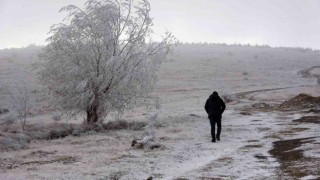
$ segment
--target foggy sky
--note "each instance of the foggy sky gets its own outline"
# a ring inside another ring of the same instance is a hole
[[[155,40],[166,30],[172,32],[181,42],[196,42],[233,43],[267,44],[273,46],[307,47],[320,49],[320,0],[150,0],[152,10],[151,15],[154,19]],[[32,43],[39,45],[45,44],[45,40],[48,36],[49,29],[52,24],[60,23],[67,13],[58,13],[59,9],[63,6],[70,4],[81,6],[87,0],[0,0],[0,49],[5,48],[26,46]]]

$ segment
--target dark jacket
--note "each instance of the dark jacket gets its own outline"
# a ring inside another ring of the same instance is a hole
[[[218,95],[212,94],[207,100],[205,105],[205,109],[209,116],[217,117],[222,115],[226,107],[225,103],[223,101]]]

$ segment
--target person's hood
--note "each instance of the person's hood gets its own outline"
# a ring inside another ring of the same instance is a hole
[[[211,94],[209,98],[210,99],[212,100],[216,100],[220,98],[218,95],[212,94]]]

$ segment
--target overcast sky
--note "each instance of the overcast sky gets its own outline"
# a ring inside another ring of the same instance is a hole
[[[236,43],[267,44],[273,46],[307,47],[320,49],[320,0],[150,0],[152,10],[151,15],[154,19],[154,30],[156,35],[160,35],[166,30],[172,32],[181,42],[203,42],[226,43]],[[52,24],[60,23],[66,14],[58,12],[61,7],[70,4],[82,6],[86,0],[0,0],[0,48],[17,47],[26,46],[32,43],[38,44],[44,44],[47,37],[49,29]]]

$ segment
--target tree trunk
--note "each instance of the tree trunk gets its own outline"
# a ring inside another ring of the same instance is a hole
[[[93,106],[88,107],[86,113],[87,111],[87,122],[88,124],[92,124],[98,122],[98,116],[97,109],[98,109],[96,105],[91,105]]]

